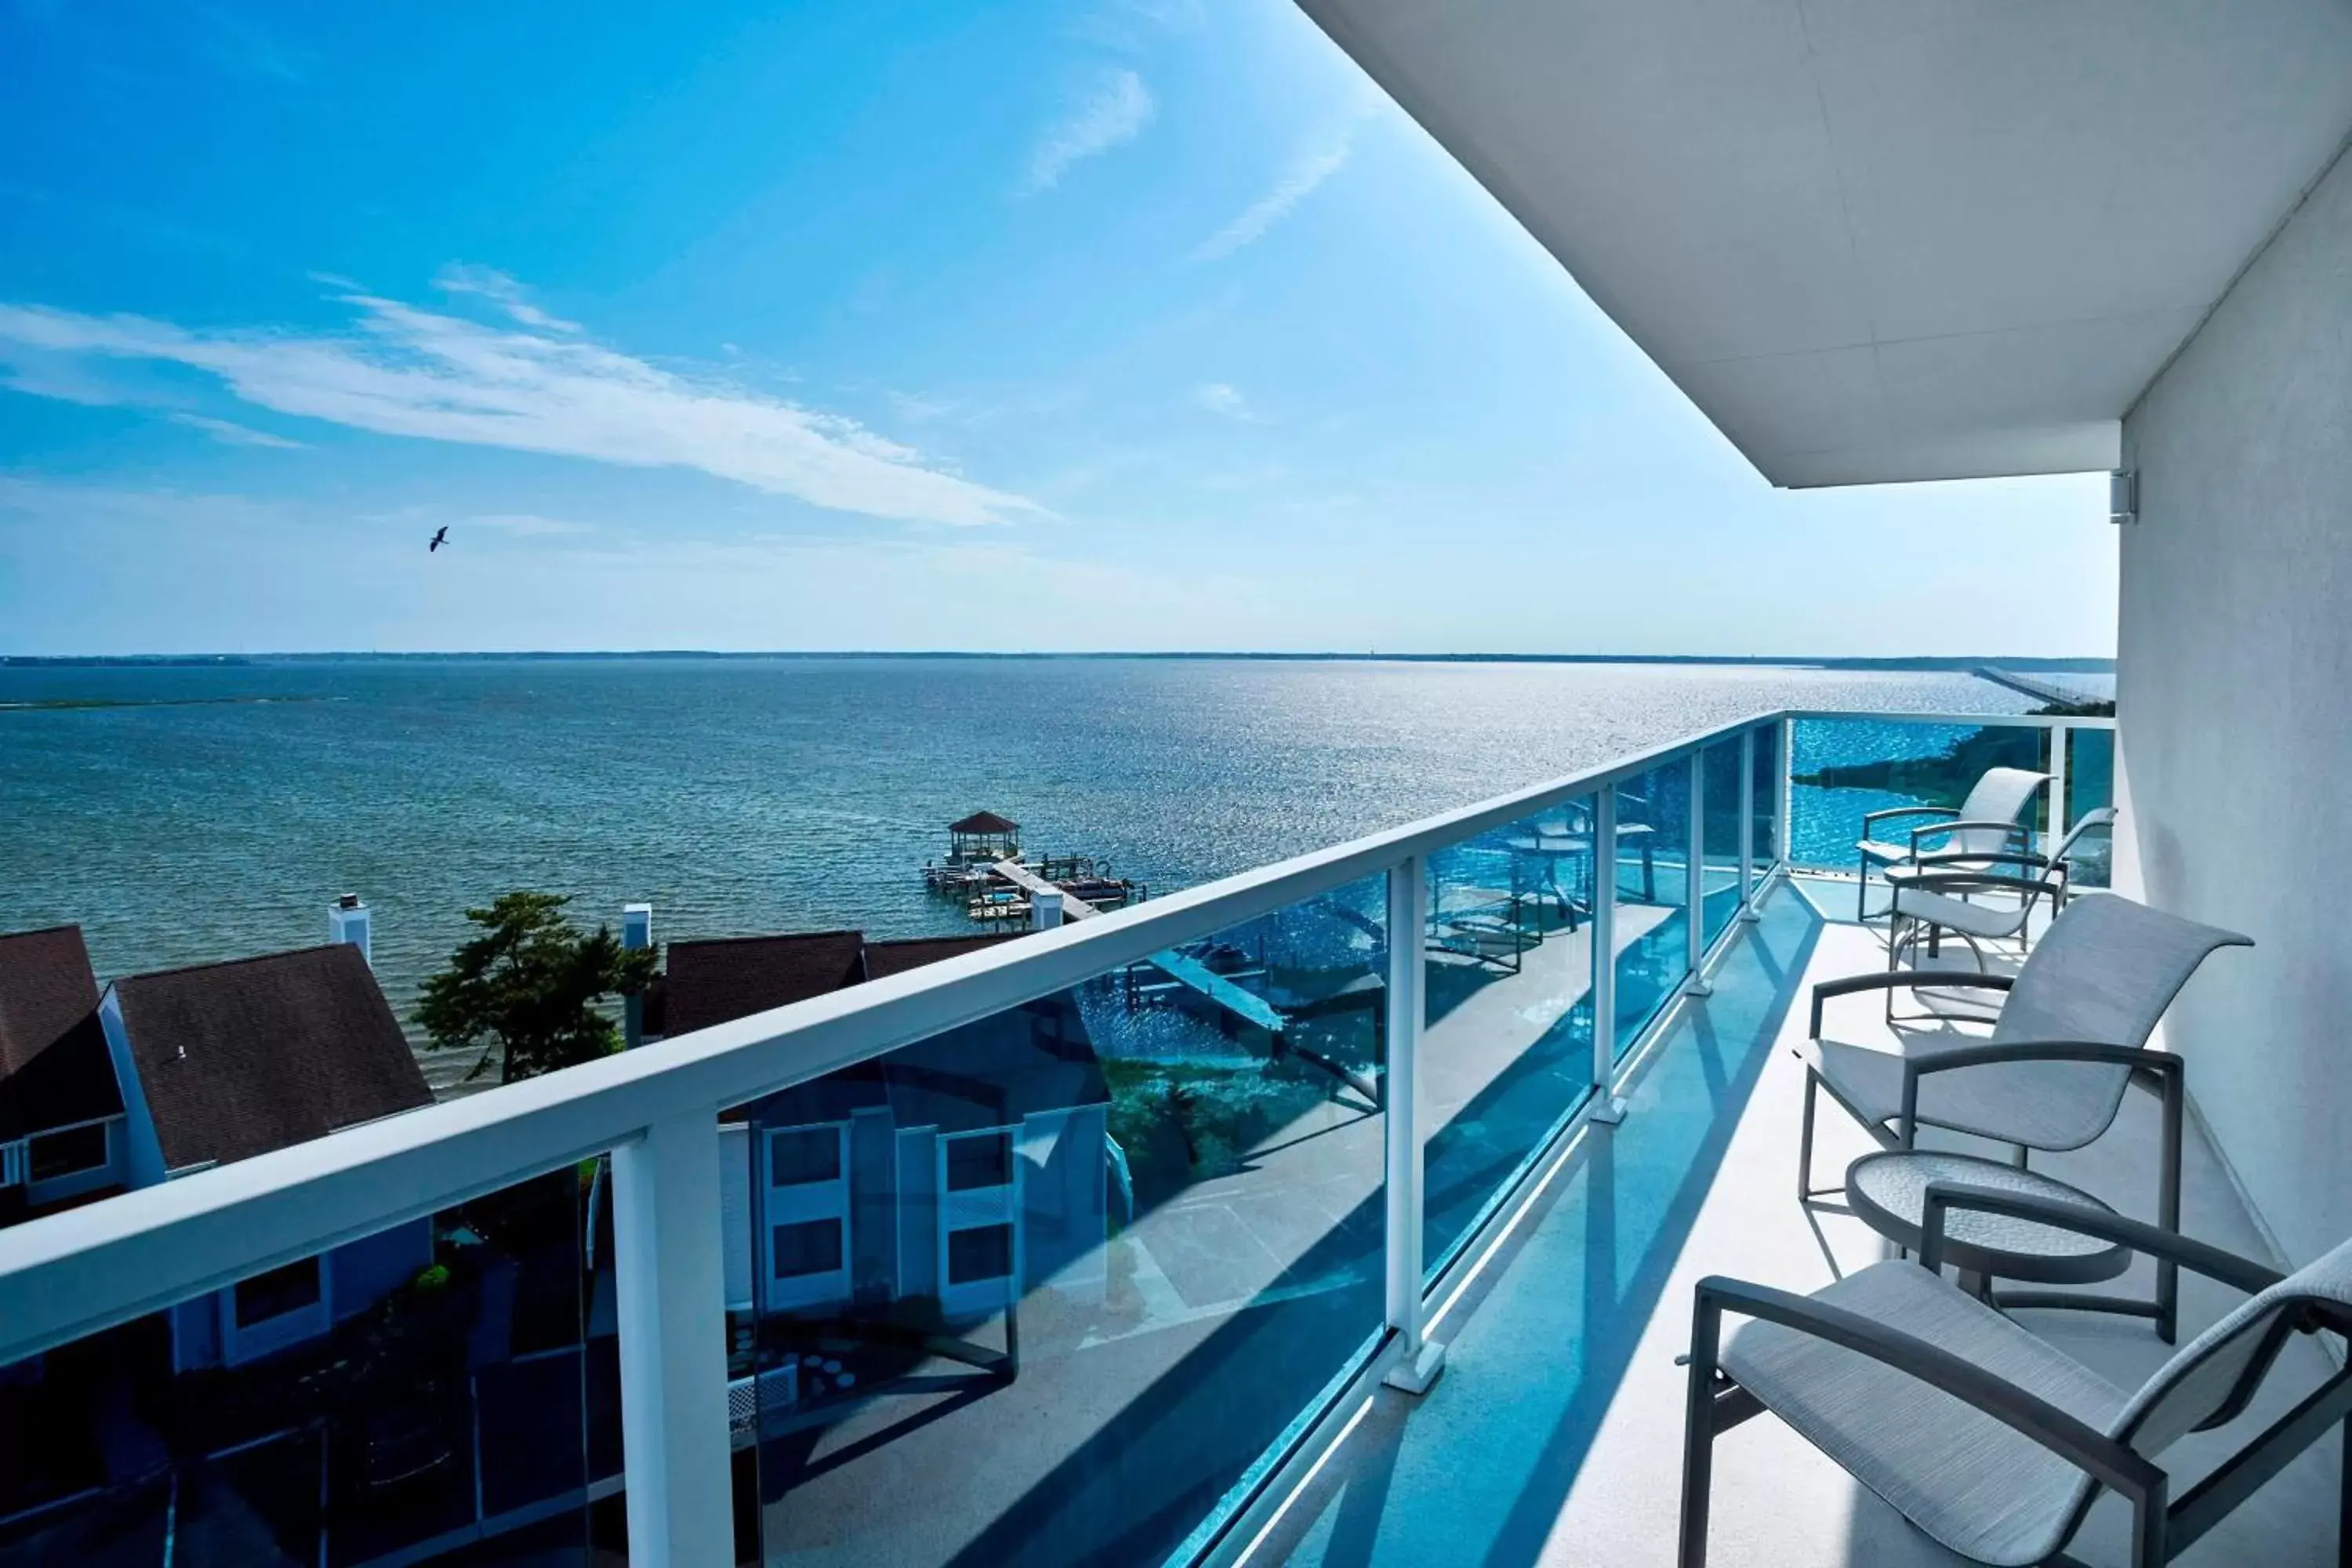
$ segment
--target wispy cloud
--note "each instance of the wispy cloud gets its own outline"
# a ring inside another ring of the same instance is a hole
[[[515,536],[530,537],[578,536],[596,532],[596,525],[586,522],[529,513],[494,513],[476,515],[462,520],[465,525],[488,528]]]
[[[1152,119],[1157,106],[1146,84],[1133,69],[1118,68],[1107,71],[1061,121],[1049,130],[1033,153],[1023,187],[1029,194],[1053,188],[1073,164],[1113,149],[1135,138]]]
[[[169,417],[173,422],[205,433],[226,445],[287,449],[301,449],[305,443],[255,429],[226,420],[184,411],[172,413]]]
[[[353,329],[338,334],[263,329],[195,330],[138,316],[99,317],[35,306],[0,304],[0,366],[57,363],[87,367],[110,359],[169,363],[207,372],[252,405],[385,435],[549,454],[616,465],[688,468],[769,493],[793,496],[819,507],[907,521],[957,525],[999,522],[1044,510],[1027,499],[971,482],[846,418],[782,401],[721,378],[684,374],[572,336],[487,326],[361,293],[343,297],[358,314]],[[18,380],[18,390],[43,392],[43,384]]]
[[[1207,262],[1228,257],[1258,240],[1349,162],[1360,115],[1351,117],[1332,135],[1300,149],[1272,188],[1192,252],[1194,261]]]
[[[1244,421],[1255,419],[1255,416],[1247,401],[1239,391],[1230,384],[1223,383],[1207,383],[1195,387],[1192,395],[1193,401],[1203,409],[1228,418]]]
[[[525,326],[569,333],[582,332],[581,324],[552,316],[530,302],[528,289],[510,275],[491,268],[455,263],[444,267],[433,280],[436,288],[446,294],[478,296],[492,301],[514,320]]]

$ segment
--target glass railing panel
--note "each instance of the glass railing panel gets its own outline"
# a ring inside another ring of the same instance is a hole
[[[1687,867],[1691,851],[1689,815],[1690,760],[1681,759],[1652,769],[1617,786],[1616,839],[1610,874],[1614,887],[1615,1046],[1621,1057],[1680,987],[1688,975]]]
[[[2067,803],[2066,821],[2072,825],[2088,812],[2114,805],[2115,731],[2104,729],[2071,728],[2068,732]],[[2071,855],[2070,882],[2076,887],[2105,888],[2111,885],[2114,828],[2110,826],[2089,829],[2077,840]]]
[[[1780,815],[1782,777],[1781,769],[1782,722],[1777,721],[1755,727],[1752,755],[1753,781],[1753,827],[1752,848],[1755,866],[1759,871],[1776,863],[1780,856]]]
[[[1736,738],[1709,746],[1701,753],[1703,838],[1702,861],[1704,886],[1704,940],[1710,944],[1736,916],[1742,893],[1740,879],[1741,742]]]
[[[1556,1127],[1590,1093],[1593,1066],[1591,919],[1595,884],[1594,798],[1585,795],[1430,856],[1427,870],[1429,921],[1423,942],[1426,1026],[1420,1055],[1418,1109],[1425,1128],[1423,1266],[1433,1276]]]
[[[593,1363],[613,1369],[610,1243],[589,1245],[608,1196],[593,1161],[379,1233],[0,1369],[0,1565],[343,1568],[375,1562],[575,1564],[615,1561],[625,1547],[618,1501],[617,1402],[602,1391],[609,1464],[592,1463],[591,1413],[601,1408]]]
[[[1160,1562],[1211,1514],[1333,1378],[1376,1346],[1384,1321],[1386,884],[1375,877],[747,1106],[726,1147],[748,1214],[728,1230],[729,1270],[750,1298],[731,1317],[739,1455],[754,1467],[761,1562],[1080,1564]]]
[[[1958,807],[1982,773],[1996,766],[2046,771],[2046,730],[2030,725],[1927,723],[1885,717],[1798,720],[1792,734],[1790,859],[1793,866],[1853,872],[1866,813],[1922,805]],[[1924,816],[1890,821],[1878,830],[1882,839],[1907,845],[1911,829],[1931,820]],[[2044,807],[2039,797],[2031,813],[2031,825],[2040,826]]]

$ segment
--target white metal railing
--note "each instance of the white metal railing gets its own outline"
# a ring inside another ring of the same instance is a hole
[[[1616,844],[1617,784],[1680,761],[1690,769],[1689,984],[1700,973],[1704,920],[1703,756],[1709,745],[1736,741],[1740,754],[1739,920],[1748,920],[1770,867],[1759,867],[1753,840],[1756,735],[1777,725],[1775,860],[1786,860],[1791,838],[1789,747],[1795,720],[1848,718],[2049,727],[2061,758],[2069,728],[2111,728],[2113,721],[1782,710],[1746,718],[1594,769],[1010,943],[479,1095],[370,1124],[0,1232],[0,1366],[170,1306],[174,1302],[609,1151],[613,1163],[629,1549],[637,1564],[725,1563],[731,1556],[726,1347],[723,1342],[719,1112],[1027,1002],[1373,875],[1389,878],[1386,1336],[1372,1371],[1406,1388],[1426,1386],[1443,1352],[1423,1338],[1430,1286],[1422,1255],[1422,1128],[1416,1093],[1427,861],[1436,852],[1568,802],[1591,795],[1596,857]],[[1594,962],[1591,1122],[1619,1120],[1614,962]],[[1616,878],[1594,877],[1591,949],[1612,956]]]

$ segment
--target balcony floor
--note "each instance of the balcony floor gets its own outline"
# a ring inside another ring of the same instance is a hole
[[[1885,965],[1875,935],[1853,923],[1851,881],[1782,884],[1717,967],[1715,995],[1684,1013],[1643,1066],[1622,1127],[1585,1136],[1533,1208],[1432,1330],[1450,1348],[1445,1376],[1421,1400],[1384,1391],[1250,1558],[1343,1568],[1369,1565],[1671,1564],[1675,1552],[1684,1377],[1674,1358],[1686,1348],[1691,1287],[1705,1274],[1727,1274],[1804,1291],[1888,1253],[1877,1237],[1848,1215],[1800,1207],[1793,1184],[1804,1069],[1787,1047],[1804,1038],[1811,983]],[[1712,1562],[1723,1568],[1876,1568],[1956,1563],[1769,1415],[1728,1433],[1717,1445]],[[2283,1565],[2334,1562],[2338,1438],[2329,1436],[2179,1560],[2187,1563]],[[2035,1163],[2141,1218],[2153,1218],[2158,1106],[2151,1094],[2131,1092],[2116,1126],[2087,1150]],[[2252,1412],[2219,1432],[2190,1436],[2166,1455],[2178,1494],[2326,1375],[2329,1361],[2315,1341],[2296,1337]],[[2128,1389],[2169,1354],[2145,1321],[2039,1311],[2019,1318]],[[2185,1159],[2184,1230],[2258,1258],[2269,1252],[2194,1115]],[[1825,1099],[1816,1150],[1816,1186],[1873,1144]],[[2125,1516],[2105,1499],[2073,1549],[2089,1565],[2123,1561]],[[2221,1286],[2183,1276],[2183,1342],[2237,1300]],[[1832,1003],[1832,1023],[1850,1040],[1882,1024],[1872,997]],[[2145,1262],[2108,1288],[2145,1294],[2152,1288]]]

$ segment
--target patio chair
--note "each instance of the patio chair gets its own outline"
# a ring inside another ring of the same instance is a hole
[[[1889,970],[1898,968],[1906,952],[1925,943],[1929,959],[1940,957],[1940,939],[1947,931],[1965,942],[1979,969],[1988,969],[1986,945],[2014,941],[2021,958],[2027,948],[2032,917],[2045,897],[2053,916],[2063,910],[2071,890],[2072,858],[2075,845],[2086,833],[2112,826],[2118,814],[2111,807],[2087,812],[2050,855],[2006,853],[1976,858],[1966,871],[1945,868],[1968,856],[1966,850],[1928,854],[1914,866],[1890,868],[1886,875],[1890,889]],[[1887,1017],[1895,1023],[1890,990]],[[1988,894],[1996,901],[1974,901]]]
[[[1882,1261],[1807,1296],[1714,1277],[1697,1284],[1689,1357],[1680,1568],[1705,1568],[1714,1437],[1769,1409],[1934,1541],[1972,1562],[2006,1567],[2075,1563],[2064,1553],[2101,1490],[2116,1492],[2132,1510],[2132,1568],[2169,1563],[2352,1411],[2352,1373],[2336,1365],[2320,1386],[2177,1499],[2158,1458],[2179,1436],[2238,1419],[2270,1372],[2288,1333],[2324,1331],[2352,1338],[2352,1241],[2290,1276],[2138,1221],[2028,1194],[1940,1184],[1928,1189],[1919,1262]],[[2249,1299],[2177,1353],[2137,1392],[2126,1392],[1943,1279],[1939,1270],[1947,1213],[1960,1208],[2104,1237],[2249,1292]],[[2352,1566],[2352,1529],[2340,1524],[2336,1563]],[[1725,1315],[1748,1319],[1723,1340]]]
[[[1864,815],[1864,837],[1856,845],[1858,856],[1857,921],[1867,921],[1866,892],[1873,865],[1905,866],[1916,864],[1926,852],[1944,852],[1958,859],[2031,850],[2032,826],[2020,820],[2050,775],[2021,769],[1994,767],[1980,776],[1958,808],[1927,805],[1890,808]],[[1881,825],[1911,816],[1942,818],[1910,829],[1905,842],[1886,842],[1876,837]]]
[[[2136,1074],[2153,1078],[2163,1107],[2158,1219],[2166,1230],[2178,1229],[2184,1096],[2182,1058],[2146,1045],[2171,1001],[2209,954],[2223,946],[2252,946],[2248,937],[2200,924],[2112,894],[2074,900],[2050,926],[2014,976],[1955,969],[1872,973],[1815,985],[1809,1041],[1798,1172],[1801,1204],[1840,1192],[1810,1185],[1817,1092],[1823,1089],[1887,1148],[1912,1148],[1922,1124],[2011,1144],[2020,1168],[2032,1151],[2060,1152],[2084,1147],[2107,1131]],[[1930,986],[2007,993],[1990,1037],[1898,1031],[1895,1050],[1848,1044],[1822,1037],[1824,1004],[1836,997],[1885,988]],[[2010,1297],[2011,1304],[2056,1305],[2151,1316],[2168,1342],[2177,1323],[2177,1275],[2159,1262],[2157,1298],[2151,1304],[2103,1295]]]

